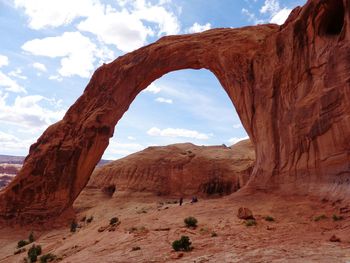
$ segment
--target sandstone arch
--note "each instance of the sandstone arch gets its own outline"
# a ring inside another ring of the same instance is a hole
[[[349,30],[350,2],[346,0],[327,1],[311,0],[302,8],[296,8],[283,26],[266,25],[236,29],[215,29],[199,34],[165,37],[155,43],[128,54],[98,69],[94,74],[84,93],[68,111],[62,120],[48,128],[31,148],[22,170],[14,180],[0,195],[0,217],[7,219],[14,219],[26,222],[56,217],[71,207],[72,203],[86,184],[92,171],[102,155],[114,131],[114,127],[136,96],[154,80],[171,71],[189,68],[196,69],[205,68],[214,73],[234,104],[244,127],[255,145],[257,161],[249,187],[253,189],[281,189],[286,192],[326,195],[331,194],[349,198],[350,164],[350,53]],[[329,18],[340,13],[345,17],[331,25]],[[336,12],[340,8],[345,12]]]

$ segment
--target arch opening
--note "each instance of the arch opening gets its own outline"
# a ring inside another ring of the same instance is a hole
[[[115,127],[115,134],[104,154],[104,159],[113,159],[124,158],[108,164],[108,168],[97,168],[90,179],[88,186],[106,189],[110,185],[116,185],[120,191],[152,192],[162,195],[182,196],[180,195],[218,196],[230,194],[238,190],[247,183],[253,165],[255,153],[253,146],[247,142],[236,150],[232,145],[238,142],[249,138],[242,124],[230,98],[214,74],[208,70],[192,70],[188,69],[167,73],[155,81],[143,91],[137,95],[127,111],[120,120]],[[237,164],[238,158],[241,163]]]

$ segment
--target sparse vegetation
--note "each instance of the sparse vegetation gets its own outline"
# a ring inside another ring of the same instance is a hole
[[[324,219],[327,219],[327,216],[323,214],[321,215],[320,215],[314,218],[314,221],[317,222]]]
[[[191,217],[188,217],[184,219],[184,224],[185,222],[186,227],[190,228],[193,227],[191,228],[196,228],[197,226],[198,221],[195,217],[189,216]]]
[[[254,226],[257,224],[255,220],[253,219],[249,219],[245,221],[245,224],[247,227]]]
[[[19,242],[18,240],[17,248],[20,248],[29,244],[29,242],[25,240],[20,240]]]
[[[141,250],[141,247],[137,246],[136,246],[132,248],[132,252],[133,251]]]
[[[14,255],[16,255],[26,251],[26,249],[24,248],[20,248],[22,249],[17,249],[14,253]]]
[[[29,243],[33,243],[35,241],[34,234],[35,233],[31,232],[28,238],[29,242]]]
[[[30,263],[35,262],[37,261],[37,257],[40,255],[41,255],[42,250],[40,245],[33,245],[28,251],[28,258]]]
[[[110,225],[114,225],[118,223],[119,219],[116,217],[114,217],[110,219]]]
[[[40,257],[40,263],[45,263],[54,261],[57,257],[55,257],[57,256],[51,253],[47,253],[49,254],[46,254]]]
[[[273,217],[269,216],[267,216],[264,218],[265,220],[266,221],[272,222],[275,221]]]
[[[188,251],[192,250],[192,248],[190,240],[188,236],[180,236],[182,237],[178,240],[175,240],[172,244],[172,248],[176,251]]]
[[[75,233],[78,226],[78,225],[76,221],[72,221],[70,228],[70,232]]]
[[[87,218],[86,222],[89,223],[91,223],[93,220],[93,216],[89,216],[91,217]]]
[[[211,237],[217,237],[218,236],[216,232],[213,231],[211,234]]]
[[[335,214],[333,216],[333,220],[335,221],[339,221],[344,219],[343,216],[339,216]]]

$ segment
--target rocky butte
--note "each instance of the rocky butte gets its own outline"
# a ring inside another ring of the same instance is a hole
[[[311,195],[324,198],[350,198],[350,4],[349,0],[309,0],[305,6],[294,9],[283,26],[269,24],[235,29],[214,29],[202,33],[162,37],[159,41],[123,56],[97,69],[81,97],[72,105],[62,120],[49,127],[31,148],[23,166],[18,175],[0,194],[0,217],[6,220],[15,219],[23,223],[57,217],[70,210],[74,201],[86,185],[93,170],[108,145],[109,138],[113,136],[115,126],[138,94],[155,80],[169,72],[182,69],[208,69],[216,76],[232,101],[255,148],[256,162],[248,183],[241,191],[248,193],[255,193],[261,190],[267,192],[281,192],[286,195],[293,194]]]

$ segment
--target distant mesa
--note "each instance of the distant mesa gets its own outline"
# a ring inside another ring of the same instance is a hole
[[[254,147],[249,140],[244,140],[230,147],[222,146],[197,146],[190,143],[175,144],[167,146],[150,147],[144,150],[95,169],[88,184],[88,188],[97,188],[103,190],[109,195],[119,191],[132,193],[139,192],[149,192],[158,195],[173,196],[177,197],[182,196],[218,196],[230,194],[238,190],[248,182],[250,174],[253,168],[255,157]]]
[[[259,191],[289,194],[311,195],[329,199],[349,199],[350,163],[350,85],[350,1],[340,0],[309,0],[302,8],[298,7],[293,10],[284,25],[280,26],[271,24],[233,29],[229,28],[215,29],[196,34],[166,36],[154,43],[119,57],[111,63],[103,65],[95,71],[82,96],[71,106],[62,120],[50,126],[32,146],[23,166],[18,175],[0,194],[0,219],[25,223],[44,221],[58,217],[72,208],[72,204],[84,188],[114,133],[115,126],[138,94],[157,79],[170,72],[183,69],[208,69],[215,75],[230,98],[255,149],[256,161],[248,183],[241,189],[248,194]]]

